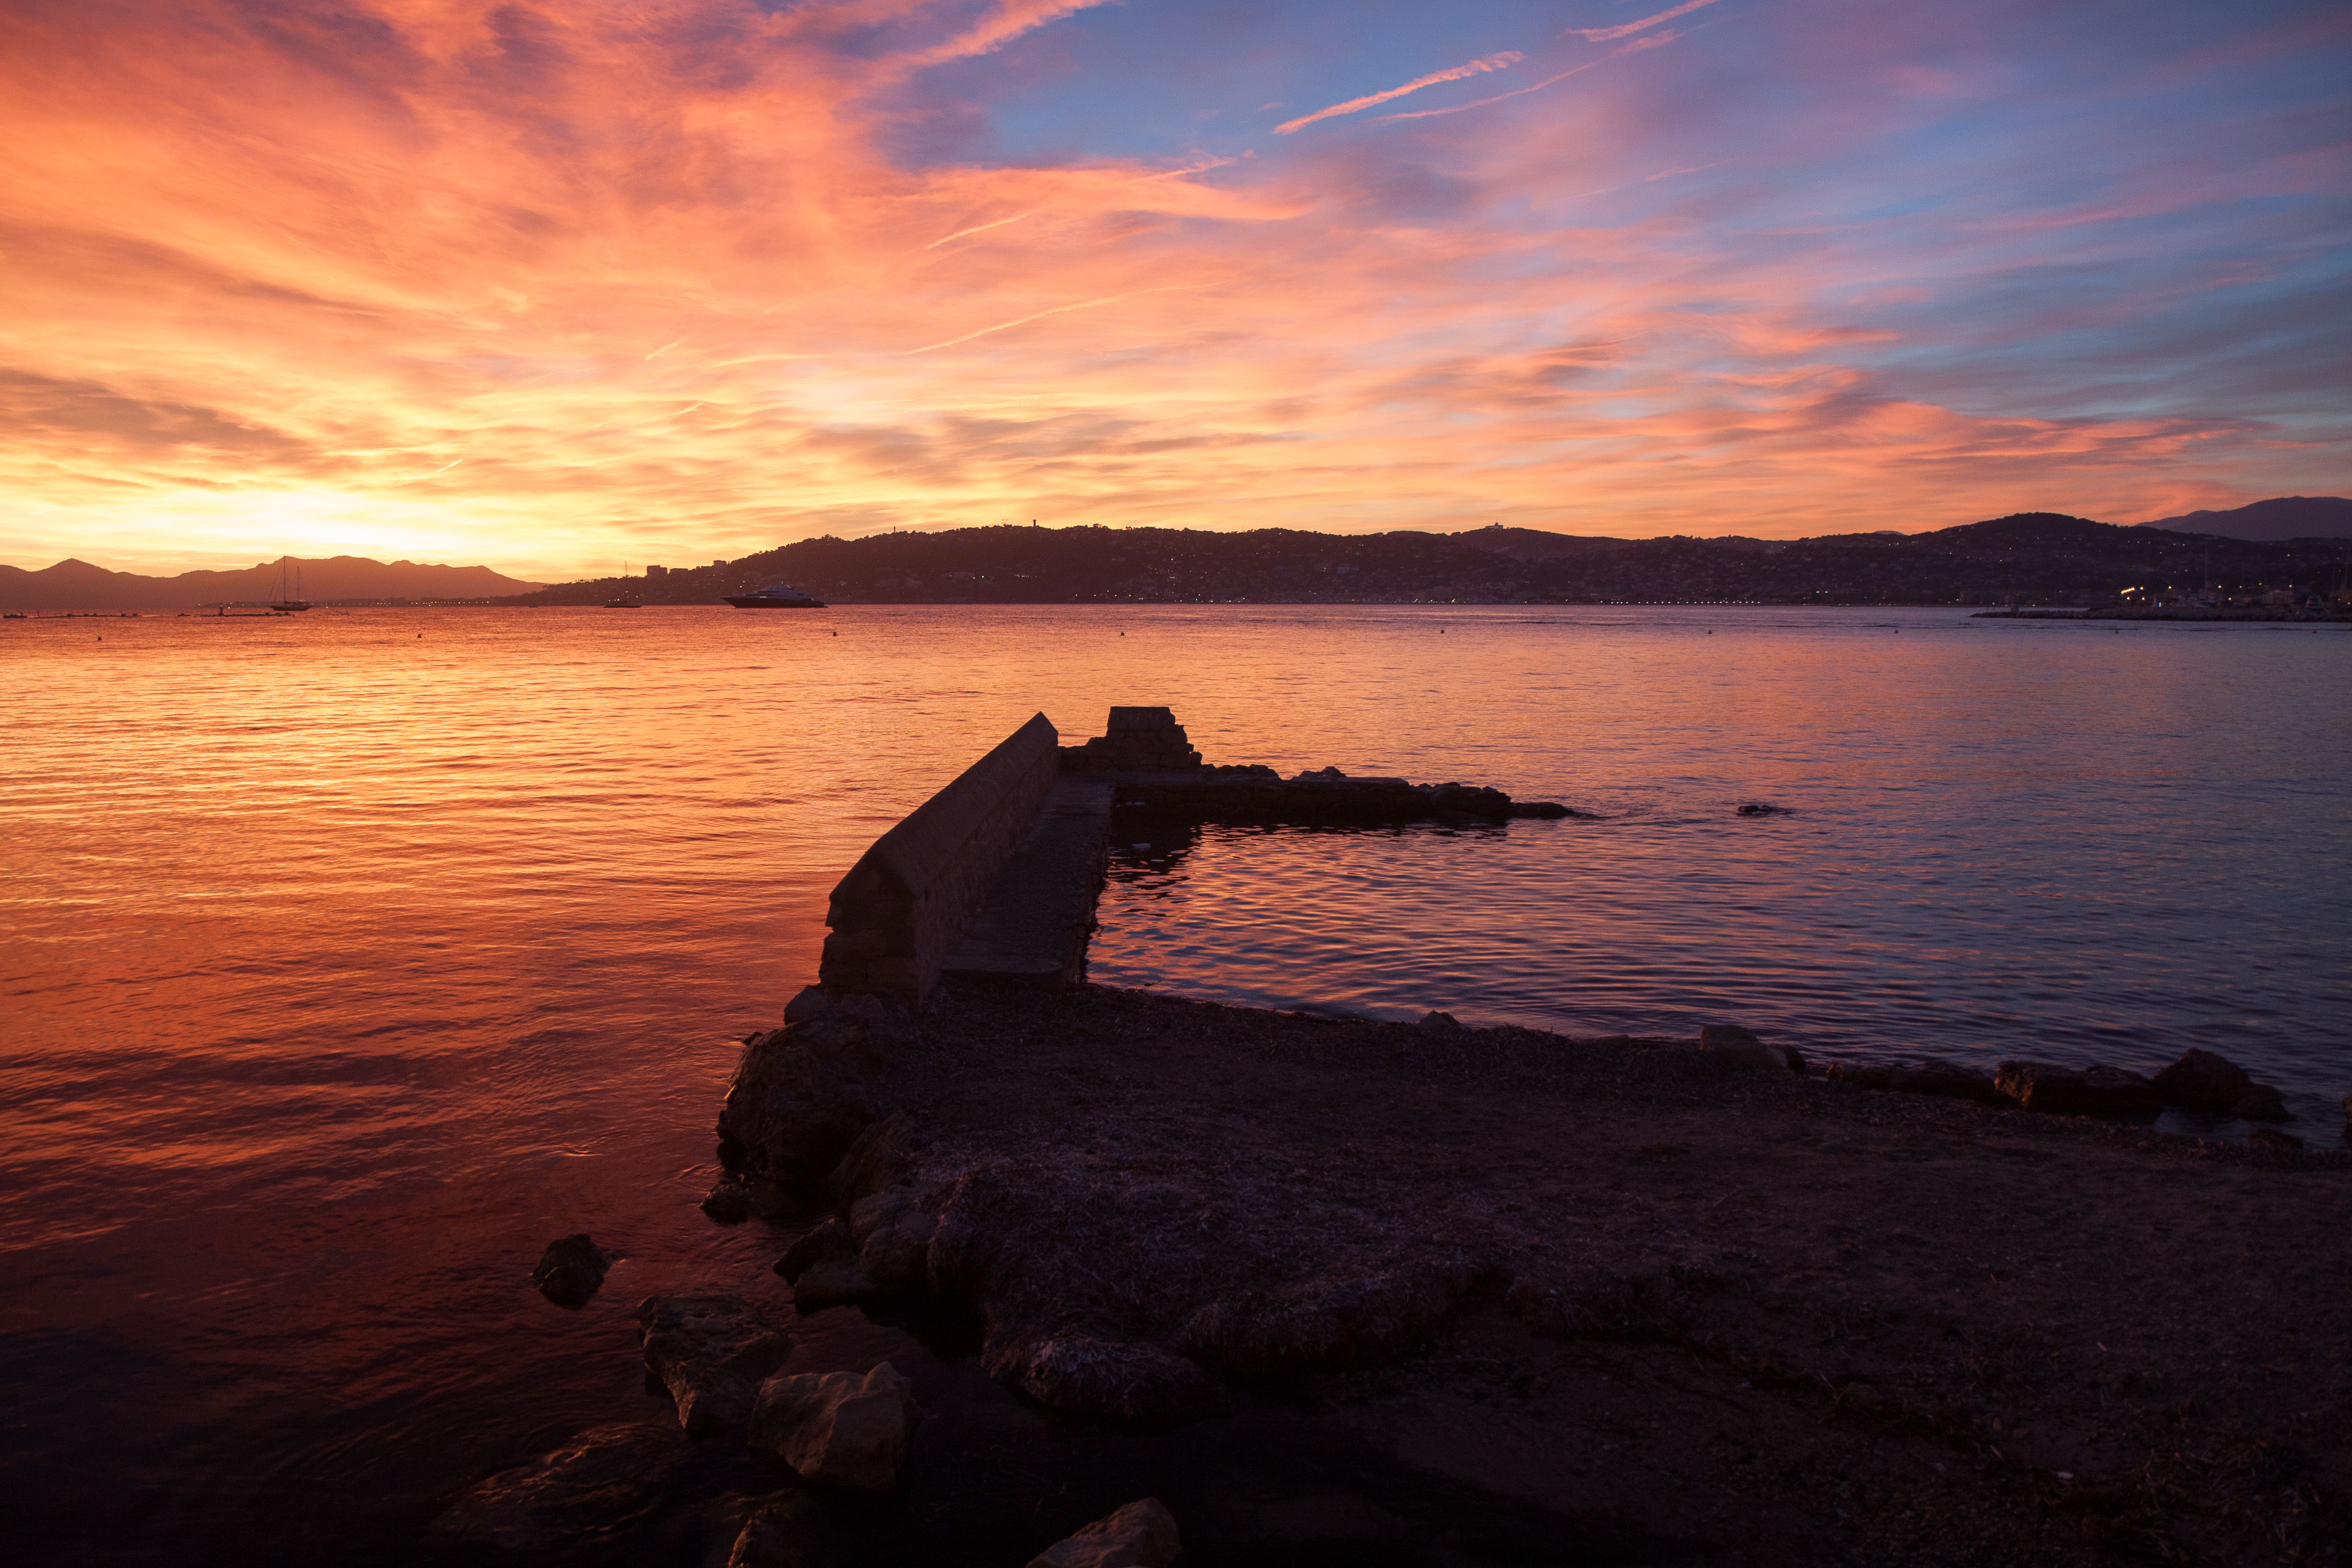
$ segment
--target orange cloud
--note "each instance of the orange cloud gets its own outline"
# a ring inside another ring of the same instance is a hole
[[[914,137],[926,113],[1045,93],[1077,5],[862,0],[770,11],[742,0],[551,5],[542,0],[102,1],[100,13],[34,0],[0,66],[1,558],[36,566],[68,553],[151,571],[335,549],[489,563],[530,576],[737,553],[814,531],[1007,521],[1360,529],[1507,521],[1591,531],[1796,532],[1946,522],[2048,503],[2126,519],[2244,492],[2338,438],[2326,426],[2239,415],[2220,393],[2201,413],[1937,384],[1918,363],[1941,342],[1967,371],[1982,297],[2033,254],[2015,207],[1888,216],[1873,198],[1837,207],[1817,144],[1874,145],[1864,89],[1893,75],[1826,63],[1833,106],[1777,142],[1672,74],[1700,39],[1571,94],[1522,97],[1467,121],[1428,110],[1379,136],[1150,147],[1107,129],[1090,152],[1059,121],[1029,150]],[[2161,310],[2255,273],[2238,264],[2004,308],[2011,338],[2038,342],[2135,307]],[[2154,174],[2094,197],[2058,190],[2029,210],[2064,216],[2070,247],[2134,215],[2179,212]],[[2339,177],[2286,153],[2231,163],[2290,191]],[[1496,68],[1496,54],[1326,113]]]

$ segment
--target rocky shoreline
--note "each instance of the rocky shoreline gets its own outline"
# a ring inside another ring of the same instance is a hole
[[[2147,1093],[2261,1111],[2218,1058],[2152,1078],[2010,1063],[1999,1078],[1928,1063],[1817,1071],[1741,1029],[1678,1042],[1312,1018],[1094,987],[1062,992],[948,985],[917,1019],[874,995],[797,1003],[795,1022],[750,1038],[719,1121],[730,1176],[705,1204],[716,1222],[776,1224],[778,1272],[727,1299],[645,1304],[646,1356],[736,1500],[696,1528],[711,1563],[1024,1562],[1076,1526],[1149,1496],[1165,1503],[1188,1563],[1301,1562],[2064,1563],[2327,1561],[2344,1548],[2352,1479],[2352,1359],[2339,1308],[2352,1267],[2340,1233],[2352,1156],[2275,1133],[2249,1144],[2152,1133]],[[893,1368],[782,1378],[777,1342],[802,1315],[832,1311],[937,1324],[971,1408],[929,1428]],[[1037,1500],[1034,1521],[992,1538],[996,1494]],[[479,1498],[454,1508],[444,1547],[482,1541]],[[940,1487],[973,1521],[961,1539],[937,1532]],[[2103,1092],[2134,1103],[2107,1116],[2063,1112]]]

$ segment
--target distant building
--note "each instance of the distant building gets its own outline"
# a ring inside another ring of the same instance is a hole
[[[646,568],[646,575],[649,578],[667,575],[668,568],[659,565],[648,564]]]

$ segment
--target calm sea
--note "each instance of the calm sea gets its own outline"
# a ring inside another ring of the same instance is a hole
[[[1957,611],[1169,606],[1148,608],[857,608],[768,616],[712,609],[318,611],[288,620],[42,620],[0,625],[7,787],[0,803],[0,1094],[2,1489],[29,1514],[33,1556],[75,1561],[315,1562],[402,1540],[468,1479],[615,1415],[647,1413],[626,1313],[642,1294],[763,1279],[776,1234],[703,1221],[714,1110],[737,1046],[814,973],[826,889],[870,838],[1038,709],[1076,740],[1114,703],[1171,703],[1211,760],[1482,783],[1597,814],[1597,819],[1353,834],[1227,829],[1119,847],[1092,964],[1097,980],[1281,1005],[1639,1034],[1736,1020],[1821,1054],[2031,1055],[2154,1068],[2192,1045],[2225,1052],[2288,1090],[2308,1136],[2333,1137],[2327,1099],[2352,1088],[2352,636],[2340,629],[1972,621]],[[583,1227],[626,1257],[588,1311],[556,1311],[524,1279],[546,1240]],[[803,1365],[872,1355],[855,1323],[804,1337]]]

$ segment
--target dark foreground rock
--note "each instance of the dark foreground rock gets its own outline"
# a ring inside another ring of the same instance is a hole
[[[586,1234],[574,1234],[550,1243],[532,1274],[533,1285],[551,1302],[571,1310],[580,1310],[594,1295],[609,1271],[610,1261]]]
[[[2226,1112],[2252,1085],[2251,1077],[2242,1068],[2216,1054],[2192,1048],[2173,1063],[2154,1075],[2152,1080],[2168,1105],[2193,1111],[2213,1113]]]
[[[984,1369],[1067,1418],[1143,1423],[1150,1440],[1215,1452],[1280,1401],[1394,1457],[1429,1497],[1461,1489],[1433,1518],[1501,1518],[1504,1494],[1551,1521],[1529,1536],[1624,1543],[1625,1562],[2105,1565],[2115,1550],[2181,1562],[2323,1561],[2344,1542],[2352,1458],[2352,1349],[2321,1303],[2352,1287],[2339,1227],[2352,1157],[2166,1138],[2135,1125],[1735,1068],[1693,1042],[1580,1041],[1534,1031],[1311,1019],[1097,989],[1048,996],[950,992],[867,1087],[920,1135],[894,1199],[867,1208],[869,1241],[895,1213],[933,1215],[925,1285],[979,1321]],[[1193,1549],[1273,1538],[1240,1480],[1221,1503],[1166,1492]],[[2021,1098],[2072,1107],[2105,1078],[2031,1064]],[[1380,1542],[1402,1503],[1358,1490],[1322,1514]],[[2144,1105],[2154,1086],[2118,1073],[2128,1104]]]
[[[2077,1069],[2039,1061],[2011,1060],[2000,1063],[1994,1078],[1999,1093],[2024,1110],[2049,1114],[2154,1117],[2164,1110],[2163,1094],[2150,1079],[2126,1070],[2099,1064]]]
[[[1924,1058],[1915,1063],[1887,1064],[1843,1062],[1831,1063],[1824,1073],[1829,1081],[1852,1083],[1859,1087],[1895,1092],[1923,1094],[1987,1104],[2000,1104],[2003,1099],[1991,1075],[1937,1058]]]
[[[679,1422],[689,1438],[740,1437],[749,1428],[759,1383],[780,1366],[790,1353],[791,1337],[757,1306],[737,1296],[647,1298],[637,1310],[647,1375],[667,1390],[676,1403]]]
[[[2291,1119],[2276,1089],[2254,1082],[2243,1068],[2214,1053],[2192,1048],[2171,1065],[2155,1074],[2152,1080],[2168,1105],[2194,1112],[2227,1115],[2252,1121],[2275,1122]]]
[[[1181,1536],[1174,1518],[1157,1499],[1147,1498],[1120,1508],[1112,1514],[1087,1526],[1033,1559],[1027,1568],[1170,1568],[1181,1551]]]
[[[761,1385],[750,1434],[751,1447],[775,1458],[815,1486],[852,1490],[883,1492],[895,1486],[919,1415],[909,1383],[887,1361],[861,1378],[848,1373],[772,1376]]]

